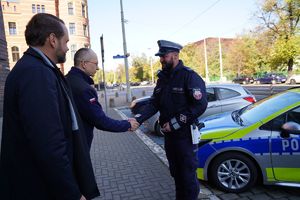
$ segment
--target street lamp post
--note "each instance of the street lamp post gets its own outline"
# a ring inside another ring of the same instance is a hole
[[[151,71],[151,75],[152,79],[150,80],[152,80],[152,84],[154,84],[154,76],[153,65],[153,61],[151,55],[150,58],[150,63]]]
[[[151,54],[151,50],[150,52],[151,48],[148,48],[149,52],[148,51],[149,55],[150,65],[151,73],[151,77],[152,85],[154,82],[154,75],[153,64],[153,60]]]
[[[128,60],[127,56],[128,57],[126,42],[125,29],[124,20],[124,16],[122,0],[120,0],[121,14],[122,33],[123,37],[123,47],[124,53],[125,57],[124,55],[125,69],[126,76],[127,94],[127,102],[130,102],[131,100],[131,93],[129,79],[128,64]]]

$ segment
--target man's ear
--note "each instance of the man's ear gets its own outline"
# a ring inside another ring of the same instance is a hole
[[[85,61],[81,61],[80,60],[82,69],[85,69],[86,62]]]
[[[54,33],[51,33],[49,36],[49,40],[48,38],[50,46],[54,48],[56,47],[56,41],[57,43],[56,39],[57,39]]]

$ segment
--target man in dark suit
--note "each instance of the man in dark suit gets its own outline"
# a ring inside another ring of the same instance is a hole
[[[41,13],[34,16],[26,26],[25,34],[26,42],[30,46],[14,67],[8,76],[5,84],[3,124],[0,166],[0,199],[11,200],[51,200],[55,199],[68,200],[79,200],[91,199],[99,195],[92,167],[88,149],[85,139],[82,126],[72,99],[72,95],[64,77],[55,64],[65,62],[67,52],[68,32],[62,20],[50,14]]]
[[[127,120],[117,120],[107,117],[103,110],[101,105],[98,101],[98,96],[96,91],[94,87],[94,83],[92,78],[95,74],[98,69],[98,59],[96,53],[92,49],[86,48],[81,48],[75,53],[74,58],[74,65],[69,72],[66,77],[71,87],[74,98],[76,104],[84,125],[86,135],[89,148],[91,147],[93,136],[93,131],[94,127],[103,130],[114,132],[124,132],[129,130],[133,131],[137,129],[139,125],[135,119],[131,118]]]

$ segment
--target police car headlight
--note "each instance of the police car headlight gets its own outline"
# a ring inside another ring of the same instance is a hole
[[[203,140],[201,139],[198,145],[198,149],[199,148],[205,145],[206,144],[207,144],[213,140],[211,139],[207,139]]]

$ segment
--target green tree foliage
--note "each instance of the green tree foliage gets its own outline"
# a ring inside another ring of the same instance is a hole
[[[105,73],[105,75],[106,83],[111,84],[117,82],[115,75],[116,75],[114,71],[109,71]]]
[[[125,66],[123,64],[119,64],[116,70],[116,77],[115,75],[116,79],[116,82],[121,83],[126,83],[126,79]]]
[[[102,70],[98,70],[95,75],[94,74],[93,80],[95,84],[99,84],[99,81],[103,80],[102,79]]]
[[[237,76],[246,75],[253,75],[255,72],[265,70],[269,67],[265,64],[264,58],[261,53],[259,48],[260,48],[262,44],[261,44],[259,40],[253,37],[246,36],[242,36],[242,37],[237,38],[230,48],[226,57],[225,66],[226,76],[232,78]]]
[[[270,53],[270,64],[271,62],[272,66],[276,66],[281,67],[282,65],[285,69],[285,64],[290,62],[292,59],[294,64],[294,58],[298,58],[296,57],[299,56],[300,52],[300,49],[299,36],[293,36],[288,40],[287,40],[284,38],[277,38]]]
[[[156,78],[157,71],[161,68],[161,66],[159,61],[156,56],[155,58],[150,57],[148,58],[145,53],[140,56],[134,56],[132,60],[132,65],[130,69],[130,73],[131,81],[134,82],[139,82],[147,80],[148,81],[152,81],[152,77],[151,62],[152,64],[154,80],[157,80],[157,76]]]
[[[297,41],[298,41],[299,33],[300,6],[300,0],[264,0],[261,5],[258,17],[262,20],[264,27],[269,30],[273,33],[273,49],[271,53],[271,57],[270,62],[274,65],[280,66],[283,64],[287,64],[289,74],[291,74],[293,69],[294,62],[296,58],[299,54],[299,49]]]
[[[153,59],[152,62],[153,67],[154,81],[156,82],[158,78],[157,75],[157,74],[161,69],[161,64],[159,60],[160,59],[155,59],[151,58]],[[157,56],[156,58],[158,58]]]
[[[201,47],[195,43],[191,44],[185,45],[180,54],[180,58],[184,63],[184,64],[192,69],[199,74],[203,76],[205,74],[205,70],[203,53],[203,49],[199,48]]]
[[[150,74],[150,60],[149,62],[145,54],[142,54],[142,56],[137,56],[133,57],[132,62],[131,71],[132,77],[132,81],[138,81],[140,82],[145,80],[149,80]]]
[[[219,46],[218,39],[214,38],[208,38],[206,42],[207,46],[206,48],[207,50],[208,67],[209,75],[210,80],[215,81],[220,79],[220,69],[219,50]]]

